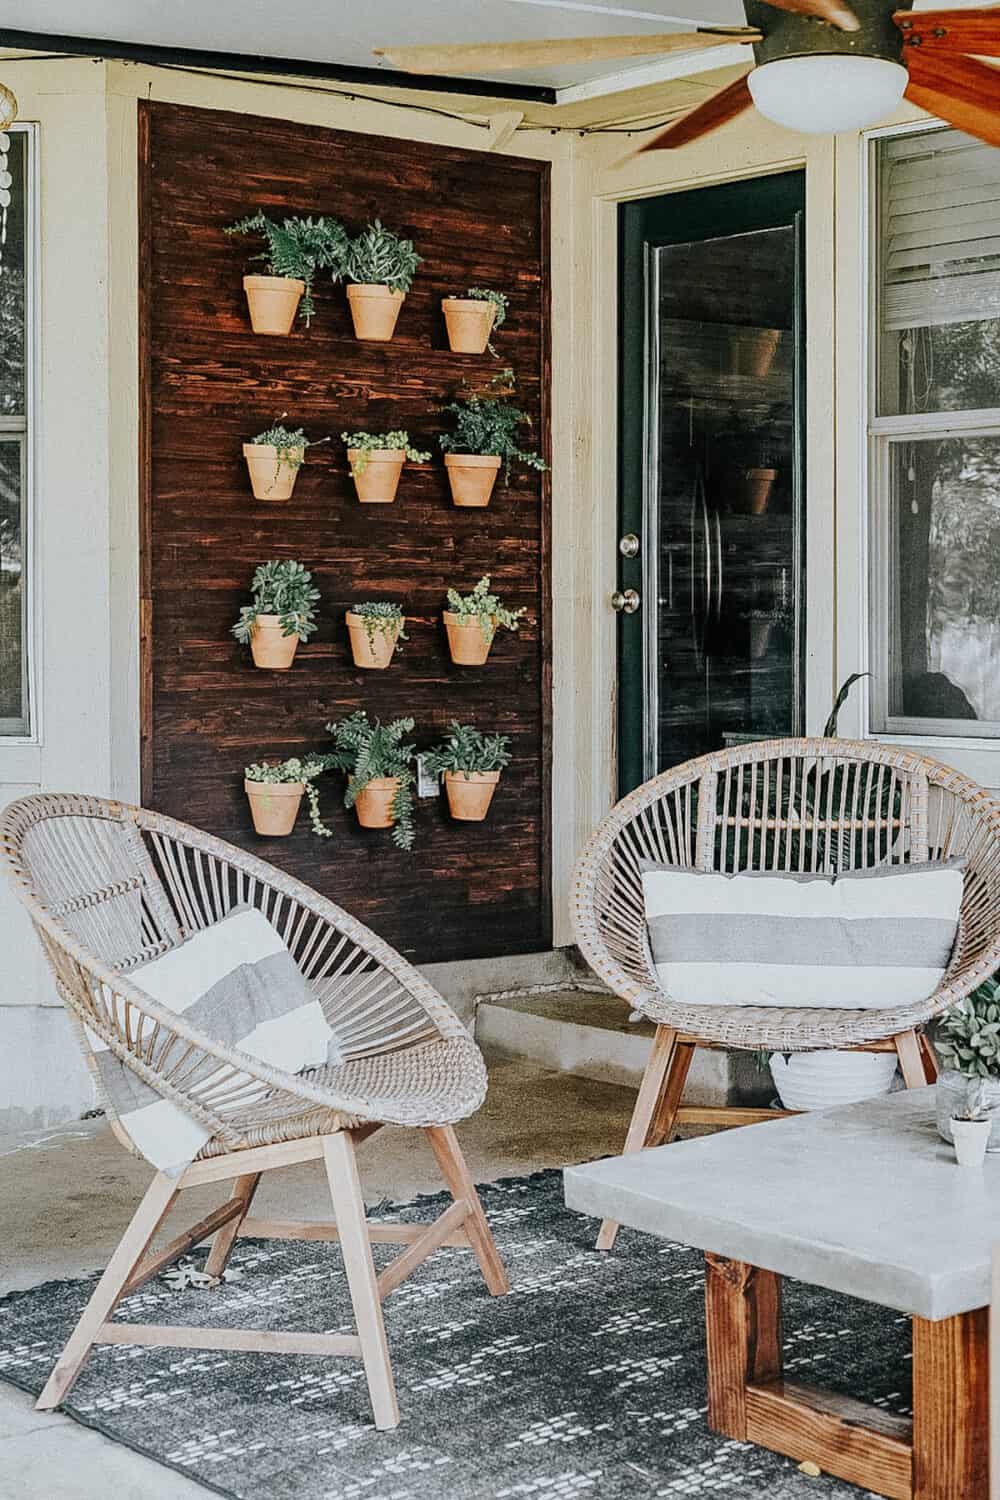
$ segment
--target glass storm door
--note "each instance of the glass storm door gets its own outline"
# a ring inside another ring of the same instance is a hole
[[[803,309],[801,285],[804,178],[794,173],[630,203],[622,209],[620,586],[612,602],[619,611],[619,771],[622,792],[661,770],[701,754],[745,741],[801,732],[803,632]]]

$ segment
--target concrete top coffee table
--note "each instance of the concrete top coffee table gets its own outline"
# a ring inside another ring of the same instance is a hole
[[[961,1170],[935,1130],[933,1087],[894,1094],[856,1105],[677,1143],[564,1171],[567,1206],[706,1251],[706,1331],[709,1373],[709,1423],[717,1432],[756,1442],[799,1460],[812,1459],[828,1472],[894,1500],[986,1500],[988,1493],[988,1321],[992,1244],[1000,1239],[1000,1157],[988,1158],[983,1170]],[[897,1309],[913,1318],[913,1421],[781,1379],[781,1281],[784,1275]]]

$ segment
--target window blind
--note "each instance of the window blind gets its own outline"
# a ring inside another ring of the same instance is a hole
[[[886,331],[1000,318],[1000,151],[976,142],[956,131],[949,130],[898,138],[886,143],[887,171],[882,199],[883,273],[881,292],[883,327]]]

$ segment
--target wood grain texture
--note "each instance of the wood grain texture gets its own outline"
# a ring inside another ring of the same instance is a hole
[[[705,1253],[706,1348],[708,1365],[708,1421],[713,1430],[743,1441],[748,1437],[747,1386],[751,1382],[760,1386],[781,1376],[781,1277],[764,1269]]]
[[[904,94],[907,99],[929,113],[993,146],[1000,146],[1000,75],[995,67],[967,56],[923,55],[918,47],[905,47],[904,59],[909,71],[909,81]]]
[[[937,1322],[913,1318],[913,1437],[914,1445],[913,1500],[987,1500],[989,1489],[989,1309],[984,1308]]]
[[[449,352],[439,299],[477,284],[504,288],[511,297],[510,317],[496,339],[502,363],[514,366],[536,445],[548,453],[549,368],[548,167],[542,163],[321,129],[282,121],[153,103],[140,106],[140,227],[143,801],[261,854],[359,916],[410,958],[421,962],[540,950],[551,943],[549,786],[551,673],[548,478],[519,470],[483,512],[454,508],[435,439],[443,424],[437,409],[466,379],[482,384],[498,366],[491,359]],[[258,839],[241,785],[243,765],[328,748],[324,725],[360,707],[383,720],[412,713],[421,749],[440,737],[452,717],[510,735],[513,758],[483,825],[449,821],[443,799],[418,803],[416,850],[401,854],[385,834],[364,831],[342,806],[343,779],[324,777],[320,794],[333,839],[313,836],[304,813],[289,839]],[[225,236],[222,227],[259,206],[272,215],[334,213],[353,231],[375,215],[412,238],[425,259],[388,345],[355,341],[343,289],[319,277],[312,329],[297,325],[288,338],[254,336],[240,282],[256,243]],[[259,561],[295,557],[311,570],[322,595],[320,628],[285,673],[260,671],[229,633]],[[529,610],[520,634],[501,632],[483,669],[452,666],[440,617],[448,584],[467,590],[487,571],[505,602]],[[381,509],[358,504],[339,437],[342,430],[403,427],[435,460],[405,468],[396,504]],[[270,506],[252,500],[240,445],[283,412],[314,439],[332,433],[336,441],[309,453],[290,503]],[[405,609],[409,639],[387,672],[366,674],[353,665],[343,614],[353,601],[392,598]]]
[[[748,1439],[801,1462],[809,1459],[824,1471],[891,1500],[910,1500],[912,1489],[911,1424],[906,1420],[848,1397],[778,1380],[765,1385],[749,1385],[746,1394]]]

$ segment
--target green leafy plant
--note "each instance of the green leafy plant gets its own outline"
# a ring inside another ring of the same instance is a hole
[[[418,450],[411,445],[408,433],[404,430],[395,430],[385,433],[372,434],[362,431],[351,433],[345,432],[340,435],[346,447],[350,450],[356,450],[359,455],[354,464],[354,471],[358,474],[363,473],[368,463],[368,454],[373,451],[403,451],[410,462],[426,462],[431,458],[430,453]]]
[[[344,274],[350,243],[346,230],[338,220],[322,216],[317,219],[292,216],[277,222],[259,211],[226,227],[225,234],[258,235],[265,239],[266,249],[251,259],[265,261],[270,275],[299,279],[306,284],[299,311],[308,327],[314,311],[312,290],[317,271],[330,269],[336,282]]]
[[[469,595],[461,596],[455,588],[448,588],[447,595],[450,610],[457,616],[459,625],[467,625],[475,621],[479,623],[484,639],[489,639],[494,628],[502,627],[517,632],[520,622],[527,612],[525,607],[512,611],[506,608],[498,596],[490,592],[490,575],[484,575]]]
[[[404,616],[400,606],[389,601],[367,601],[351,605],[351,612],[359,617],[362,621],[370,647],[374,650],[375,635],[379,633],[390,635],[398,631],[397,640],[408,640],[404,627]]]
[[[384,726],[379,720],[370,723],[366,711],[358,710],[338,723],[331,723],[326,726],[334,741],[334,748],[325,759],[331,765],[347,773],[348,781],[344,799],[344,806],[352,809],[358,796],[371,781],[383,778],[396,778],[398,784],[391,806],[393,821],[392,839],[398,848],[412,850],[415,834],[413,795],[414,776],[411,766],[416,748],[403,740],[414,728],[414,720],[409,717],[394,720]]]
[[[513,372],[508,369],[495,375],[485,393],[459,397],[443,406],[443,411],[455,417],[455,432],[440,434],[438,442],[443,452],[472,454],[501,457],[504,466],[505,482],[509,481],[511,468],[516,462],[542,472],[548,467],[538,453],[524,450],[519,445],[516,434],[521,424],[530,426],[530,417],[513,403],[514,381]]]
[[[383,227],[377,218],[350,242],[344,272],[348,280],[358,284],[385,285],[391,290],[405,294],[410,290],[416,271],[422,260],[415,250],[411,241],[402,237]]]
[[[471,300],[479,300],[491,303],[496,308],[492,330],[493,334],[502,326],[506,319],[510,299],[503,292],[493,289],[474,287],[467,290],[466,297]],[[495,358],[499,357],[491,338],[487,345],[490,354]]]
[[[449,737],[439,745],[426,752],[422,760],[430,774],[440,776],[447,771],[468,775],[502,770],[509,765],[511,757],[508,748],[510,741],[508,736],[497,734],[487,736],[471,725],[462,725],[458,720],[451,720]]]
[[[253,444],[274,446],[277,450],[278,461],[296,470],[303,464],[306,448],[320,445],[331,440],[329,436],[318,440],[308,440],[302,428],[290,429],[281,424],[288,414],[284,411],[271,427],[254,436],[251,440]]]
[[[290,758],[282,762],[273,764],[265,762],[251,764],[244,769],[244,776],[247,781],[265,784],[283,784],[303,782],[309,806],[310,820],[313,831],[321,837],[331,837],[332,832],[323,821],[320,814],[318,789],[315,785],[315,778],[329,768],[328,757],[311,755],[304,759]]]
[[[986,981],[970,994],[948,1009],[939,1020],[934,1040],[934,1046],[944,1065],[972,1079],[1000,1079],[1000,980],[994,978]]]
[[[296,635],[304,642],[316,629],[316,603],[320,597],[319,591],[312,586],[310,573],[299,562],[271,560],[257,567],[252,582],[253,603],[241,608],[239,617],[231,632],[241,644],[250,644],[258,615],[278,615],[282,636]]]
[[[848,698],[852,688],[859,681],[873,674],[867,672],[856,672],[849,675],[842,685],[837,694],[830,714],[824,728],[823,735],[826,739],[836,737],[839,714]]]

